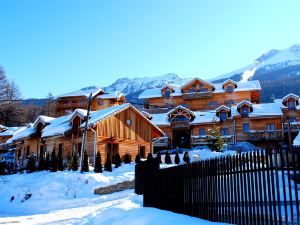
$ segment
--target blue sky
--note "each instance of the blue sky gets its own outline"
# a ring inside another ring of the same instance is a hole
[[[171,72],[187,77],[198,77],[206,79],[237,69],[250,63],[265,51],[273,48],[283,49],[300,42],[300,1],[296,0],[232,1],[218,0],[210,1],[183,1],[153,0],[149,1],[133,0],[108,1],[74,0],[30,0],[26,1],[8,0],[0,0],[0,64],[5,68],[7,76],[17,82],[24,98],[35,97],[44,97],[50,92],[56,95],[92,85],[107,86],[120,77],[137,77],[161,75]]]

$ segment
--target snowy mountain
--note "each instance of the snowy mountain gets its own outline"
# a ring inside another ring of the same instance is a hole
[[[212,80],[218,81],[230,78],[239,81],[244,81],[252,79],[265,80],[274,80],[279,79],[283,77],[289,77],[297,75],[300,75],[300,45],[297,44],[283,50],[278,50],[274,49],[266,52],[259,57],[252,63],[240,69],[221,75]]]
[[[187,82],[192,79],[184,78],[183,78],[175,74],[171,73],[163,75],[154,77],[132,78],[134,79],[126,78],[122,78],[117,80],[112,84],[110,86],[102,88],[107,92],[120,91],[126,95],[127,102],[131,102],[135,103],[138,102],[137,97],[143,90],[151,88],[156,88],[161,87],[167,84],[170,84],[176,87],[182,86],[183,84],[187,83]]]

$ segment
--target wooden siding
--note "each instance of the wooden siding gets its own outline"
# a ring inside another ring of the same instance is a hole
[[[233,90],[233,93],[226,93],[228,92],[220,93],[212,93],[212,97],[210,98],[204,99],[184,100],[182,96],[179,96],[167,98],[162,97],[156,98],[150,98],[149,101],[149,108],[152,109],[158,107],[174,107],[182,104],[186,104],[190,110],[196,111],[216,109],[218,107],[222,105],[225,105],[230,106],[229,102],[227,101],[233,101],[235,105],[236,104],[246,99],[252,102],[259,103],[256,99],[252,99],[254,94],[250,91],[244,91],[234,92]],[[256,92],[258,96],[259,95],[259,91]]]

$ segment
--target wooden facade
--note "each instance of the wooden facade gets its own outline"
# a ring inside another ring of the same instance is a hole
[[[83,94],[79,94],[82,92],[75,92],[70,94],[62,95],[56,98],[55,105],[55,109],[56,115],[57,117],[69,114],[75,110],[76,109],[87,109],[88,105],[88,99],[89,93]],[[122,104],[126,102],[125,96],[122,93],[118,92],[109,94],[100,89],[99,89],[92,93],[92,97],[91,110],[95,111],[103,109]]]
[[[135,108],[129,104],[123,104],[123,105],[111,107],[109,109],[99,110],[91,113],[91,120],[97,120],[97,122],[89,126],[86,137],[85,149],[89,156],[91,164],[94,164],[96,153],[100,151],[102,158],[102,163],[104,163],[109,152],[112,158],[118,152],[123,159],[126,153],[131,154],[133,161],[138,152],[144,159],[152,150],[152,139],[163,136],[163,132],[153,124]],[[81,152],[84,126],[83,125],[86,121],[86,112],[76,110],[70,116],[60,117],[52,120],[48,126],[37,121],[34,127],[27,128],[32,130],[30,135],[14,140],[17,147],[17,152],[16,157],[23,165],[30,154],[36,155],[37,160],[41,157],[45,157],[47,152],[51,153],[54,149],[57,155],[60,149],[63,154],[63,158],[66,159],[68,154],[77,154],[79,157]],[[62,132],[57,134],[56,130],[61,130],[66,129]],[[100,115],[105,115],[104,119]],[[100,114],[99,121],[97,119]],[[53,133],[50,132],[52,128]],[[50,133],[45,134],[46,131]]]
[[[141,95],[145,102],[145,110],[153,113],[157,112],[163,108],[169,109],[177,106],[182,105],[194,111],[198,111],[213,110],[222,105],[230,106],[242,101],[243,100],[247,100],[251,102],[256,104],[260,103],[260,88],[259,84],[255,87],[250,86],[247,88],[239,88],[240,85],[243,85],[230,80],[225,81],[221,84],[213,84],[197,78],[196,78],[180,88],[180,90],[176,90],[171,86],[165,86],[160,90],[161,92],[160,96],[157,95],[153,96],[145,96]]]

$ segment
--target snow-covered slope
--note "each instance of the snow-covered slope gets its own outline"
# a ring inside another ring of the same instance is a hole
[[[288,70],[290,75],[300,75],[300,45],[297,44],[283,50],[278,50],[274,49],[266,52],[259,57],[252,63],[240,69],[224,74],[213,79],[214,80],[218,80],[230,78],[234,78],[238,81],[243,80],[248,80],[255,77],[255,79],[260,79],[266,80],[263,74],[269,74],[270,72],[274,72],[280,70],[283,75],[285,72],[281,70]],[[276,77],[272,77],[272,79],[276,79]],[[293,70],[290,69],[292,66]]]
[[[175,87],[177,87],[181,86],[191,80],[191,79],[187,78],[183,78],[178,75],[171,73],[163,75],[154,77],[132,78],[134,79],[127,78],[123,78],[119,79],[109,86],[104,88],[103,89],[108,92],[120,91],[121,92],[126,95],[126,97],[127,101],[133,103],[137,102],[137,97],[140,93],[146,89],[156,88],[161,87],[167,84],[171,84]]]

